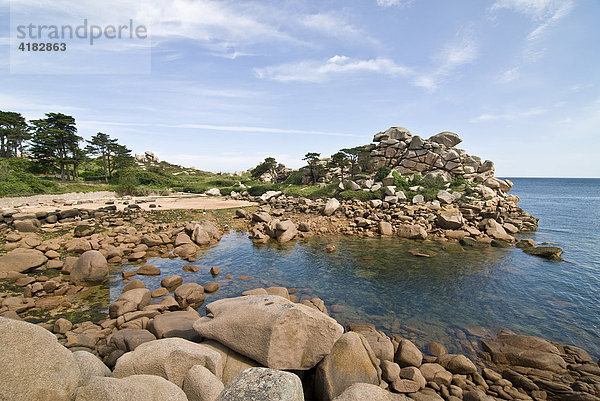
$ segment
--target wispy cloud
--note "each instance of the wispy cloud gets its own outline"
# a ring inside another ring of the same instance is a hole
[[[468,122],[474,123],[500,120],[515,120],[528,117],[544,114],[548,112],[549,110],[542,108],[534,108],[529,110],[514,113],[494,114],[483,114],[472,119]]]
[[[569,15],[575,5],[574,0],[498,0],[487,10],[493,15],[502,10],[509,10],[526,16],[532,20],[535,24],[533,30],[527,35],[523,55],[525,61],[534,62],[542,58],[545,52],[544,48],[540,46],[553,27],[557,25],[562,19]]]
[[[515,67],[507,70],[501,73],[497,80],[498,83],[505,84],[513,81],[519,78],[520,74],[520,69],[519,67]]]
[[[392,76],[406,76],[412,74],[410,69],[396,63],[392,60],[388,58],[362,59],[356,59],[341,55],[337,55],[325,60],[308,60],[254,69],[255,75],[259,78],[272,80],[282,82],[304,82],[321,83],[342,75],[346,76],[361,73],[374,73]]]
[[[414,1],[412,0],[376,0],[378,5],[381,7],[401,6],[405,6],[409,5]]]
[[[96,126],[110,126],[133,127],[156,127],[178,129],[192,129],[216,131],[221,131],[239,133],[253,133],[276,134],[309,135],[324,136],[353,137],[358,136],[354,134],[331,132],[277,128],[263,127],[241,126],[217,125],[191,123],[177,124],[173,124],[130,122],[115,122],[88,120],[81,120],[77,124]]]
[[[438,66],[432,72],[416,76],[413,82],[416,86],[422,87],[431,90],[437,89],[441,80],[445,79],[458,68],[462,66],[473,62],[477,58],[478,52],[478,47],[474,38],[474,34],[470,28],[457,32],[457,39],[447,44],[433,57]]]

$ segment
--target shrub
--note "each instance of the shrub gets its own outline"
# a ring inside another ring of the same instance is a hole
[[[368,191],[359,190],[359,191],[346,190],[339,193],[339,197],[346,200],[356,200],[367,201],[373,199],[375,199],[375,193]]]
[[[387,177],[392,170],[389,167],[385,166],[381,166],[377,171],[375,178],[376,181],[381,181],[386,177]]]
[[[123,174],[120,174],[117,181],[117,185],[116,192],[120,195],[137,195],[138,193],[137,189],[138,189],[139,182],[134,172],[123,172]]]
[[[278,186],[274,184],[262,184],[260,185],[256,185],[249,188],[248,189],[248,193],[253,196],[258,196],[262,195],[268,191],[273,190],[278,190]]]
[[[303,172],[299,171],[293,171],[285,181],[284,184],[289,185],[302,185]]]

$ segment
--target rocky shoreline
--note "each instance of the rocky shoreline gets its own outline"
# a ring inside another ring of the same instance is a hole
[[[470,219],[462,218],[460,227],[444,229],[440,226],[462,213],[457,205],[435,210],[435,203],[418,204],[374,205],[370,202],[302,199],[272,193],[262,197],[243,196],[259,205],[233,212],[219,224],[211,220],[156,222],[156,216],[164,212],[147,212],[129,203],[122,212],[110,204],[95,210],[64,209],[59,212],[24,216],[16,210],[4,211],[3,248],[7,253],[0,257],[0,277],[9,290],[1,295],[1,322],[2,340],[8,350],[0,358],[0,367],[14,374],[0,387],[1,399],[135,399],[248,400],[276,399],[357,400],[367,399],[464,400],[520,399],[547,400],[599,400],[600,390],[600,369],[583,349],[504,331],[494,338],[483,338],[476,358],[448,353],[442,344],[432,343],[420,351],[409,339],[385,334],[369,324],[349,324],[344,328],[329,316],[328,308],[320,298],[298,299],[289,289],[281,287],[260,288],[206,305],[206,317],[194,310],[219,287],[216,282],[182,284],[181,276],[163,276],[160,288],[148,288],[134,275],[161,275],[160,269],[145,263],[146,258],[160,256],[194,261],[198,251],[219,241],[225,226],[247,229],[255,242],[286,241],[336,233],[359,235],[399,235],[415,230],[418,241],[440,240],[462,246],[488,246],[514,242],[492,224],[488,208]],[[108,314],[75,323],[52,316],[86,307],[87,294],[109,298],[102,285],[112,267],[126,261],[140,265],[137,271],[123,274],[123,294],[108,307]],[[61,366],[59,375],[42,371],[51,359]],[[32,347],[26,350],[13,344],[29,336]],[[37,315],[38,326],[14,320]],[[525,212],[495,207],[525,218]],[[49,398],[34,394],[37,389],[53,396]],[[526,249],[540,249],[519,241]],[[21,384],[30,376],[36,383]],[[227,274],[215,268],[212,275]],[[503,214],[503,221],[517,216]],[[183,267],[194,271],[194,264]],[[37,369],[35,376],[27,369]]]

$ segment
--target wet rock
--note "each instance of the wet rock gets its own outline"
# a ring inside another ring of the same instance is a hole
[[[514,238],[508,234],[506,232],[502,225],[497,222],[496,220],[492,219],[488,219],[484,226],[486,233],[491,237],[496,239],[503,240],[509,242],[513,242]]]
[[[378,232],[382,235],[386,236],[390,236],[393,235],[393,229],[392,225],[388,222],[380,221],[378,224]]]
[[[315,310],[300,304],[295,304],[282,297],[250,295],[236,298],[224,299],[212,303],[206,306],[207,316],[195,321],[194,328],[202,337],[213,339],[242,354],[257,361],[270,368],[302,370],[311,368],[330,352],[335,342],[343,332],[343,328],[334,320]]]
[[[380,381],[380,375],[377,369],[378,364],[377,360],[368,343],[360,334],[353,332],[349,332],[342,335],[333,347],[331,351],[317,366],[315,380],[315,394],[320,401],[327,401],[332,400],[342,393],[353,384],[358,383],[365,383],[379,385]]]
[[[217,399],[217,401],[269,401],[273,400],[284,401],[303,401],[304,399],[302,384],[299,377],[293,373],[258,367],[248,369],[244,371],[237,376],[226,386]]]
[[[176,275],[173,275],[165,277],[161,280],[161,286],[167,288],[172,288],[181,284],[182,284],[183,280],[184,279],[180,276]]]
[[[283,243],[287,242],[295,238],[298,232],[296,226],[293,222],[289,220],[284,220],[286,221],[281,221],[276,223],[275,236],[278,242]]]
[[[199,267],[194,265],[184,265],[182,268],[183,271],[188,272],[197,272],[199,271]]]
[[[137,269],[136,274],[149,276],[160,275],[161,273],[160,269],[153,265],[144,265]]]
[[[77,260],[71,271],[70,276],[71,282],[77,285],[90,286],[101,284],[108,279],[108,272],[109,274],[108,264],[104,256],[99,251],[91,250],[83,253]]]
[[[430,354],[436,356],[440,356],[448,353],[447,348],[446,350],[445,346],[438,342],[433,341],[428,344],[428,349]]]
[[[186,373],[193,365],[200,365],[205,367],[218,377],[222,371],[222,363],[220,354],[204,346],[181,338],[167,338],[148,342],[141,344],[133,351],[125,354],[119,358],[113,372],[113,377],[120,378],[138,374],[147,374],[160,376],[181,387]]]
[[[203,303],[205,298],[204,295],[204,288],[200,285],[196,283],[185,283],[178,287],[175,291],[175,299],[181,308],[186,308],[191,305],[199,305]]]
[[[192,241],[198,245],[206,245],[213,244],[217,242],[221,239],[222,235],[219,229],[216,224],[210,221],[204,220],[192,226],[190,231],[188,227],[185,231],[191,232],[190,239],[191,237]]]
[[[563,251],[561,248],[552,246],[539,246],[535,247],[529,247],[523,248],[523,251],[528,254],[554,261],[560,261],[562,260],[561,256]]]

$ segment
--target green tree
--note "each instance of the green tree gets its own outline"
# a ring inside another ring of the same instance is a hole
[[[359,147],[349,148],[345,148],[340,151],[345,154],[346,154],[348,159],[349,159],[351,166],[350,173],[353,178],[356,172],[359,158],[360,154],[364,151],[364,146],[357,146]]]
[[[116,139],[112,139],[106,134],[99,132],[86,142],[88,143],[85,149],[87,153],[96,156],[101,160],[103,169],[104,177],[105,181],[108,182],[109,174],[110,149],[111,145],[116,143]]]
[[[124,145],[119,144],[115,142],[109,145],[108,151],[108,168],[109,178],[113,178],[112,177],[115,171],[120,170],[126,169],[134,166],[134,159],[131,154],[131,150]]]
[[[70,171],[69,166],[73,164],[74,155],[79,147],[79,142],[83,139],[77,133],[77,129],[75,125],[75,120],[73,117],[59,113],[47,113],[46,118],[32,121],[35,131],[32,137],[31,151],[35,159],[42,165],[46,167],[53,168],[57,167],[60,172],[61,179],[70,179]]]
[[[341,151],[332,155],[329,164],[330,167],[336,168],[340,168],[341,172],[340,175],[340,179],[343,180],[344,178],[344,169],[350,165],[350,161],[347,154]]]
[[[323,172],[323,169],[320,162],[321,162],[320,157],[320,153],[310,152],[305,155],[305,156],[302,160],[306,161],[310,170],[312,182],[315,183],[317,182]]]
[[[264,161],[254,168],[251,172],[252,177],[257,178],[261,176],[266,173],[271,173],[273,176],[277,165],[276,159],[272,157],[267,157]]]
[[[0,111],[0,157],[12,157],[23,156],[24,142],[31,138],[31,128],[27,123],[25,119],[21,114],[14,112],[8,112]]]

